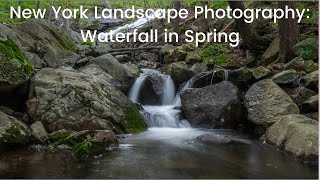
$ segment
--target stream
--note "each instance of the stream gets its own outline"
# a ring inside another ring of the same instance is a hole
[[[293,158],[278,151],[273,147],[262,143],[248,136],[226,129],[203,129],[191,128],[187,120],[181,118],[181,111],[176,107],[180,106],[180,99],[179,92],[189,87],[189,82],[176,93],[171,77],[163,74],[155,70],[143,70],[142,74],[136,81],[128,97],[135,102],[139,102],[140,96],[140,91],[146,78],[150,75],[156,75],[160,77],[164,84],[163,89],[164,94],[161,97],[161,105],[146,105],[142,104],[143,109],[141,112],[149,126],[148,130],[143,133],[135,135],[128,135],[124,138],[119,138],[120,146],[114,149],[85,161],[77,161],[73,160],[70,154],[62,151],[54,152],[47,150],[39,150],[38,152],[31,148],[20,149],[7,152],[0,154],[0,177],[13,178],[135,178],[216,178],[317,178],[318,171],[317,167],[308,165],[298,161]],[[216,134],[227,136],[231,138],[234,142],[227,144],[213,144],[200,142],[196,138],[203,134]]]

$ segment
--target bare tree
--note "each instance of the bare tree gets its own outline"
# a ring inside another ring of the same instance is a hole
[[[244,17],[235,20],[236,24],[236,28],[238,32],[239,31],[241,37],[242,37],[244,48],[250,50],[254,48],[253,45],[254,40],[254,36],[252,28],[250,24],[248,24],[244,21]],[[239,1],[228,1],[229,4],[231,9],[238,9],[236,8],[243,10],[245,9],[243,2]]]
[[[175,18],[175,20],[174,18],[172,22],[173,26],[172,24],[173,28],[173,31],[177,33],[179,36],[180,32],[180,28],[179,26],[180,22],[180,18]],[[174,3],[174,8],[178,11],[180,10],[181,6],[181,1],[179,0],[175,0]],[[178,45],[179,38],[178,37],[177,42],[175,40],[173,43],[174,45]]]
[[[299,38],[298,24],[296,20],[297,19],[290,18],[290,16],[287,20],[287,18],[283,18],[279,20],[279,29],[280,47],[278,61],[283,62],[287,62],[293,59],[294,58],[294,54],[292,50],[292,47],[298,42]],[[279,1],[278,4],[279,8],[284,9],[288,4],[289,8],[291,8],[295,9],[296,7],[296,3],[298,2],[292,1]]]

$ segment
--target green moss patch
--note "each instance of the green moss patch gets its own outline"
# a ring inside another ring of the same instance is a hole
[[[144,131],[147,127],[137,108],[134,106],[132,106],[127,109],[125,119],[125,127],[128,131],[130,133],[135,133],[133,134],[139,133]]]
[[[5,143],[11,145],[23,145],[27,144],[29,140],[27,136],[21,133],[19,129],[17,127],[13,126],[10,127],[10,128],[6,130],[4,134],[2,135],[1,142],[2,140],[4,144]]]
[[[14,41],[9,38],[5,41],[0,41],[0,53],[4,54],[5,55],[7,59],[14,59],[16,60],[23,66],[24,72],[26,75],[31,76],[33,72],[33,67],[31,63],[29,62],[24,54],[20,49],[14,42]]]

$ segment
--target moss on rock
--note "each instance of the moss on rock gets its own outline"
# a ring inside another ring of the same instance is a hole
[[[137,108],[133,105],[134,106],[129,107],[126,112],[125,121],[124,125],[128,132],[131,133],[135,133],[133,134],[139,133],[144,131],[147,127]]]

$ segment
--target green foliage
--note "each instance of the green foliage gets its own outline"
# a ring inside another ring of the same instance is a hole
[[[51,136],[52,141],[54,142],[58,142],[59,140],[63,140],[70,136],[72,134],[69,132],[60,132],[62,133],[57,133]]]
[[[77,144],[72,148],[72,152],[73,156],[76,160],[82,160],[88,158],[88,157],[92,152],[92,143],[86,140],[82,142]]]
[[[23,145],[27,142],[28,142],[28,137],[22,134],[21,134],[20,130],[16,127],[14,126],[12,126],[4,132],[6,133],[2,135],[4,136],[1,138],[3,142],[13,145],[18,145],[16,144]]]
[[[14,42],[14,41],[9,38],[5,41],[0,41],[0,53],[4,54],[7,58],[16,60],[21,64],[22,64],[24,68],[24,72],[29,76],[31,76],[33,72],[33,67],[31,63],[29,62],[24,54],[20,49]]]
[[[130,106],[127,110],[125,118],[125,126],[127,130],[131,133],[139,133],[144,131],[147,127],[138,110],[137,107],[133,106],[131,108]]]
[[[91,41],[85,41],[87,42],[82,42],[81,45],[87,45],[91,47],[94,45]]]
[[[219,65],[223,64],[228,62],[230,58],[230,56],[227,52],[227,45],[225,44],[213,44],[215,45],[211,45],[206,48],[202,50],[201,57],[205,60],[209,62],[212,61],[216,64]]]

